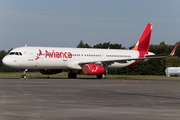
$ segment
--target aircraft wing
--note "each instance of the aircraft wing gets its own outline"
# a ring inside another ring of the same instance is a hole
[[[170,54],[166,55],[168,54],[162,55],[164,54],[156,55],[147,55],[143,58],[134,58],[120,59],[107,60],[95,61],[90,61],[82,62],[84,61],[78,63],[80,64],[78,65],[91,64],[91,63],[96,64],[101,63],[106,64],[110,64],[116,62],[123,63],[127,63],[129,61],[133,60],[142,61],[142,62],[147,60],[148,59],[156,59],[163,58],[171,56],[173,56],[175,52],[178,45],[177,43],[176,45]]]

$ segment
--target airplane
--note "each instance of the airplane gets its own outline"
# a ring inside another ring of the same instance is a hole
[[[9,54],[4,57],[2,61],[4,65],[14,68],[25,69],[24,74],[20,77],[25,79],[27,78],[26,73],[27,69],[39,69],[42,74],[56,74],[61,72],[65,69],[70,70],[68,74],[68,78],[76,78],[77,74],[72,72],[74,71],[72,70],[82,70],[84,74],[89,75],[97,75],[97,78],[105,79],[108,72],[108,69],[118,69],[127,67],[138,64],[147,60],[150,59],[165,58],[163,57],[173,56],[178,45],[178,43],[169,55],[155,55],[154,53],[150,52],[149,51],[149,47],[152,29],[153,24],[152,23],[148,23],[143,32],[140,38],[134,48],[130,50],[118,49],[105,49],[83,48],[74,48],[52,47],[33,47],[25,45],[24,47],[19,47],[14,49],[9,52]]]

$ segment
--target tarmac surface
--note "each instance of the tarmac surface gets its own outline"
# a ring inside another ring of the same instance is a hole
[[[30,78],[26,80],[22,80],[18,78],[0,78],[0,120],[121,120],[180,120],[180,81],[171,81],[139,80],[131,80],[109,79],[104,80],[92,79],[54,79],[34,78]]]

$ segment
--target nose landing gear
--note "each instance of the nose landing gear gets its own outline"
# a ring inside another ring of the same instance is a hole
[[[26,73],[28,70],[29,69],[25,69],[23,72],[23,76],[22,74],[20,79],[27,79]]]

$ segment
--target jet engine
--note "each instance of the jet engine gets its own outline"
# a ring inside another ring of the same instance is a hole
[[[39,70],[41,74],[49,74],[47,75],[60,73],[64,70],[61,69],[41,69]]]
[[[87,75],[98,75],[104,73],[104,67],[100,65],[94,64],[85,64],[82,69],[83,73]]]

